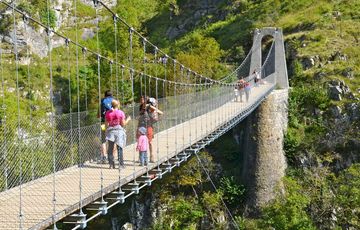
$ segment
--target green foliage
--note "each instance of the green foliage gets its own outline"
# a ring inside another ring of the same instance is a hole
[[[219,188],[222,193],[223,193],[224,199],[227,203],[232,204],[239,204],[244,199],[245,189],[243,185],[240,185],[236,183],[234,177],[222,177],[220,181],[220,186]]]
[[[299,148],[304,137],[303,129],[299,129],[289,128],[287,131],[287,132],[284,139],[284,148],[286,155],[287,159],[294,163],[295,159],[298,149]]]
[[[200,165],[197,158],[193,156],[188,162],[181,170],[177,171],[174,173],[172,178],[175,180],[178,185],[183,186],[196,186],[200,184],[208,181],[208,179],[206,175]],[[210,174],[213,172],[214,168],[214,164],[212,161],[212,157],[206,152],[201,152],[200,154],[199,152],[199,157],[204,165],[204,166]]]
[[[340,175],[335,181],[336,195],[335,201],[337,213],[336,215],[338,219],[337,224],[343,228],[349,228],[360,229],[360,168],[360,164],[354,164],[349,168],[343,171]]]
[[[299,184],[295,181],[289,178],[285,178],[284,181],[286,192],[285,196],[279,196],[274,202],[263,209],[263,216],[262,227],[267,228],[272,227],[276,229],[302,229],[304,230],[315,229],[314,225],[309,217],[306,212],[306,207],[310,204],[310,200],[304,192]]]
[[[204,216],[204,212],[195,199],[191,199],[187,200],[184,197],[180,196],[175,199],[171,200],[169,204],[168,203],[169,209],[167,214],[164,218],[159,220],[153,225],[151,229],[163,230],[168,229],[174,229],[178,230],[183,229],[196,229],[200,218]]]
[[[176,51],[176,57],[180,62],[194,70],[207,76],[211,76],[213,78],[218,78],[224,74],[221,70],[220,59],[223,54],[223,52],[215,39],[210,37],[206,37],[199,33],[193,33],[176,42],[175,53]]]
[[[55,28],[56,24],[56,18],[55,11],[51,9],[50,9],[45,8],[40,11],[40,18],[42,23],[50,27],[51,28]]]

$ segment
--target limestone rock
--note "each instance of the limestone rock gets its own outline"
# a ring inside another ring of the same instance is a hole
[[[343,76],[349,78],[349,79],[353,79],[354,77],[353,69],[351,68],[347,68],[343,70],[342,73]]]
[[[360,119],[360,104],[356,103],[351,103],[346,105],[346,109],[349,115],[349,117],[351,121],[355,121]]]
[[[320,80],[327,76],[327,74],[323,72],[320,72],[316,73],[314,77],[316,80]]]
[[[329,95],[330,99],[338,101],[341,101],[342,100],[342,96],[341,96],[343,92],[340,87],[341,86],[336,86],[330,85],[329,88]]]
[[[129,224],[128,222],[124,224],[121,228],[121,230],[133,230],[134,228],[134,227],[130,222]]]
[[[348,55],[342,54],[340,51],[336,51],[335,53],[331,55],[330,60],[333,61],[340,61],[338,60],[342,61],[346,61],[348,59],[347,56]]]
[[[304,58],[303,58],[301,62],[303,67],[305,70],[309,69],[315,65],[315,59],[312,57],[306,57]]]
[[[330,111],[333,117],[338,119],[341,118],[342,112],[341,108],[338,106],[332,106],[331,108],[330,106]]]
[[[105,4],[109,7],[111,8],[112,7],[116,6],[117,0],[102,0],[103,3],[104,1],[104,5]],[[85,4],[90,6],[94,6],[93,1],[94,0],[81,0],[81,2]]]

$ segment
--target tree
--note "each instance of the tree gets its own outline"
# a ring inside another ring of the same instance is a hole
[[[265,228],[272,227],[276,229],[295,229],[299,230],[301,229],[306,230],[315,229],[314,225],[309,217],[306,212],[306,209],[310,202],[310,200],[304,192],[300,185],[294,180],[290,178],[284,178],[284,184],[286,191],[286,196],[280,196],[274,201],[269,205],[263,209],[263,214],[262,227]]]

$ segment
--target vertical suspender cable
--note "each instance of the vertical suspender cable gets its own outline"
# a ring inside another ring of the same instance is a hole
[[[81,130],[80,103],[80,91],[79,86],[80,82],[79,77],[79,53],[78,46],[76,46],[76,71],[77,91],[77,118],[78,128],[77,126],[78,134],[78,138],[77,149],[78,153],[79,177],[79,213],[80,215],[84,215],[83,211],[82,210],[83,206],[82,193],[83,186],[82,185],[82,156],[80,147],[81,139]],[[75,38],[75,42],[78,43],[78,33],[77,12],[77,0],[74,0],[74,6],[75,26],[75,31],[76,29]]]
[[[3,128],[2,133],[3,131],[3,144],[2,148],[4,167],[4,189],[7,190],[8,188],[8,173],[7,154],[7,140],[6,136],[7,132],[6,113],[5,94],[4,74],[3,68],[3,64],[2,60],[3,50],[1,46],[0,49],[0,72],[1,76],[2,96],[2,106],[1,108],[2,112],[2,116],[0,121]]]
[[[123,65],[121,65],[121,89],[122,87],[121,92],[121,100],[123,104],[125,100],[124,91],[124,70],[125,66]],[[119,90],[118,83],[118,77],[117,80],[117,96],[118,94],[118,88]]]
[[[85,97],[85,110],[87,114],[88,111],[88,107],[87,90],[88,90],[87,87],[87,74],[85,69],[86,63],[86,57],[87,49],[84,47],[82,50],[82,54],[83,54],[82,58],[82,62],[84,70],[83,74],[85,83],[84,85]]]
[[[181,112],[178,109],[177,103],[176,90],[177,90],[176,85],[176,60],[173,60],[173,72],[174,88],[174,99],[175,103],[173,111],[175,111],[177,112],[174,112],[175,118],[175,125],[173,126],[177,126],[178,121],[178,114]],[[178,153],[177,148],[177,127],[175,129],[175,153]]]
[[[72,100],[71,81],[71,76],[70,57],[70,40],[66,38],[65,43],[67,51],[67,63],[68,81],[68,85],[69,103],[69,112],[70,118],[69,116],[70,128],[70,147],[69,147],[71,158],[71,165],[74,165],[74,161],[73,144],[73,121],[72,104]]]
[[[194,115],[195,129],[195,136],[194,140],[195,142],[198,138],[198,111],[194,111]],[[194,93],[195,91],[194,96],[194,102],[195,106],[198,102],[197,100],[198,96],[197,93],[198,95],[198,90],[197,75],[198,77],[197,73],[194,73],[195,80]],[[197,105],[196,107],[198,107]]]
[[[28,62],[27,67],[27,85],[29,88],[28,90],[30,95],[32,89],[31,86],[30,64],[30,52],[28,46],[26,48],[26,57]],[[34,150],[34,146],[30,146],[31,164],[31,177],[33,181],[35,178],[35,173]],[[33,130],[33,126],[32,107],[31,98],[29,98],[29,120],[30,130]],[[24,30],[26,39],[28,39],[27,36],[28,38],[27,27],[28,19],[25,15],[23,16]]]
[[[114,90],[115,85],[114,87],[113,74],[113,62],[112,60],[110,61],[109,62],[110,78],[110,89],[112,93],[116,92]],[[116,66],[115,67],[116,69]],[[117,98],[118,100],[118,97]]]
[[[192,142],[191,127],[191,120],[192,116],[191,113],[191,109],[188,105],[188,114],[190,114],[190,118],[189,116],[188,121],[189,139],[189,146],[191,147]],[[189,83],[188,85],[188,96],[189,100],[188,103],[191,107],[192,102],[191,93],[191,87]],[[188,69],[187,72],[187,78],[188,82],[190,82],[190,69]]]
[[[52,114],[51,119],[51,126],[52,130],[51,133],[52,143],[51,150],[52,148],[53,162],[53,217],[52,215],[54,225],[54,229],[57,229],[56,225],[56,221],[55,217],[56,213],[56,166],[55,145],[55,119],[53,97],[54,97],[53,90],[53,83],[52,62],[52,42],[51,38],[52,32],[50,23],[50,19],[51,1],[47,0],[47,12],[48,26],[47,30],[48,36],[49,68],[50,80],[50,94],[51,114]]]
[[[116,98],[119,99],[119,94],[118,77],[118,49],[117,32],[118,34],[117,25],[117,20],[118,18],[116,14],[114,17],[113,15],[114,27],[114,33],[115,51],[115,64],[116,62],[115,68],[116,86]],[[122,97],[122,103],[124,102]]]
[[[143,78],[143,73],[140,73],[140,93],[141,97],[143,94],[142,91],[143,93],[142,85],[143,87],[143,83],[142,83],[144,76]]]
[[[143,66],[144,80],[144,94],[146,98],[147,92],[146,76],[147,72],[146,59],[146,43],[147,41],[144,37],[143,40],[143,62],[144,68]],[[141,94],[142,96],[142,93]]]
[[[99,22],[100,20],[98,14],[98,2],[94,0],[94,4],[96,16],[96,22],[97,20],[96,27],[96,40],[97,52],[98,54],[96,55],[97,59],[97,65],[98,85],[98,105],[100,109],[101,107],[101,78],[100,63],[101,59],[99,45],[99,26],[100,28]],[[104,202],[104,199],[103,194],[104,196],[103,188],[104,188],[103,184],[104,178],[103,171],[103,167],[100,167],[100,178],[101,182],[100,186],[101,198],[101,202]],[[99,116],[98,121],[99,140],[101,141],[102,130],[101,125],[101,116]],[[99,148],[100,153],[102,147],[100,143]],[[112,65],[111,61],[110,63],[110,67]],[[119,169],[120,167],[120,161],[119,163]]]
[[[182,140],[182,149],[185,149],[185,107],[184,109],[183,106],[179,109],[183,112],[179,113],[183,115],[180,116],[182,116],[181,119],[183,131]],[[183,100],[185,100],[186,92],[186,88],[185,83],[184,83],[180,85],[184,88],[181,90],[182,94],[182,100]],[[180,66],[180,70],[181,82],[185,81],[184,80],[184,66],[182,65]],[[186,106],[187,104],[186,100],[184,103],[184,101],[181,104]]]
[[[204,110],[205,104],[203,100],[203,88],[202,81],[202,77],[200,74],[200,80],[199,78],[200,86],[199,84],[200,94],[200,103],[201,103],[199,107],[201,108],[201,111],[200,116],[202,117],[203,113],[204,115]],[[203,132],[203,120],[204,119],[200,118],[200,131],[201,135],[200,136],[202,137],[204,133]]]
[[[134,78],[133,59],[133,33],[134,29],[132,28],[133,27],[129,28],[129,44],[130,42],[129,49],[129,59],[130,71],[132,96],[131,99],[132,114],[133,120],[135,117],[135,103],[134,96],[135,98],[134,89]],[[136,183],[135,172],[135,167],[136,151],[137,150],[133,151],[133,175],[134,183]],[[133,129],[133,138],[136,142],[136,128],[134,120],[132,123]],[[136,144],[133,145],[136,147]]]
[[[115,52],[115,67],[116,85],[116,96],[118,100],[119,98],[119,88],[118,69],[118,44],[117,35],[118,31],[117,26],[118,16],[116,15],[113,16],[114,26],[114,34]],[[119,194],[122,193],[121,184],[121,170],[120,163],[119,161],[118,174],[118,187]],[[124,73],[124,67],[125,66],[121,65],[122,87],[122,94],[121,103],[124,103],[124,87],[123,89],[124,79],[123,77]]]
[[[13,16],[14,36],[14,43],[15,65],[16,84],[17,98],[17,139],[18,145],[16,149],[16,155],[20,155],[19,166],[19,194],[20,192],[19,201],[19,229],[23,229],[23,222],[22,195],[22,182],[23,184],[22,178],[23,174],[22,167],[22,151],[20,151],[21,138],[20,129],[20,100],[19,83],[18,62],[17,35],[16,20],[15,9],[14,11],[16,1],[14,0],[12,4],[13,5],[12,12]]]
[[[160,157],[159,144],[159,140],[160,136],[158,135],[156,139],[157,141],[157,169],[160,170]],[[158,78],[154,78],[156,79],[155,86],[155,92],[156,100],[159,101],[158,94]],[[157,124],[156,128],[157,134],[159,130],[158,126],[159,127]],[[156,54],[155,52],[155,56],[156,58]]]

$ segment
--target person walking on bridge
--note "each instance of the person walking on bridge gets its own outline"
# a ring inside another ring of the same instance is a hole
[[[248,102],[251,90],[251,86],[250,83],[245,81],[244,86],[244,88],[246,96],[246,102]]]
[[[238,83],[238,89],[240,97],[240,102],[243,102],[242,98],[244,93],[245,82],[242,78],[238,81],[237,85]]]
[[[114,144],[118,145],[117,146],[118,157],[119,163],[119,167],[124,167],[123,153],[123,149],[126,143],[126,133],[124,128],[131,119],[130,116],[126,118],[125,113],[121,110],[119,110],[120,102],[114,99],[111,104],[112,104],[112,109],[106,112],[105,117],[106,121],[105,123],[107,128],[106,131],[106,139],[108,142],[108,154],[109,164],[110,168],[115,168],[114,156],[113,155]]]

